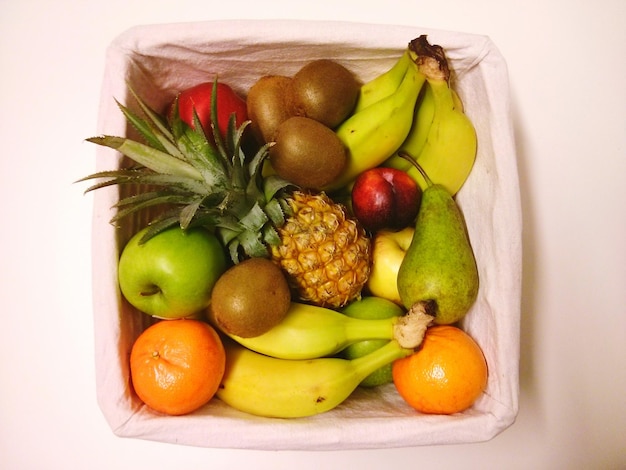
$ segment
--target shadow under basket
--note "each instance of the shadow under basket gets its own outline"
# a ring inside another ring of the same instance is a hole
[[[349,399],[332,411],[308,418],[280,419],[258,417],[239,412],[215,398],[192,414],[176,417],[159,415],[143,405],[133,392],[129,372],[129,355],[134,340],[154,320],[134,310],[121,296],[117,280],[117,264],[121,248],[145,221],[141,217],[124,219],[117,228],[109,223],[121,190],[113,187],[94,192],[93,237],[93,287],[98,403],[115,435],[202,447],[280,450],[340,450],[468,443],[489,440],[513,424],[518,411],[519,379],[519,336],[521,281],[521,208],[506,63],[489,37],[417,27],[334,22],[268,20],[264,21],[218,21],[133,27],[116,38],[107,50],[99,116],[99,133],[128,137],[130,130],[114,99],[136,110],[127,88],[129,83],[154,110],[163,110],[179,90],[218,77],[243,96],[258,78],[267,74],[292,75],[311,59],[326,58],[340,61],[365,82],[390,68],[413,38],[426,33],[430,43],[444,46],[452,71],[452,83],[461,98],[478,134],[478,154],[472,173],[456,198],[464,214],[478,264],[481,283],[478,299],[460,326],[480,344],[490,368],[487,390],[468,411],[451,416],[423,415],[410,408],[399,396],[392,384],[374,389],[357,389]],[[97,170],[111,170],[125,165],[125,159],[113,150],[97,146]]]

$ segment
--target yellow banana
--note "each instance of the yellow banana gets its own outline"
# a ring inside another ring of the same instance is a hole
[[[451,90],[453,97],[455,107],[461,112],[465,112],[464,108],[464,104],[460,97],[454,88],[451,88]]]
[[[301,303],[292,302],[285,318],[277,325],[264,334],[255,337],[245,338],[233,335],[227,335],[244,347],[265,355],[277,358],[295,360],[312,359],[336,354],[352,343],[363,340],[380,339],[390,340],[396,338],[404,347],[411,348],[417,347],[422,339],[422,330],[432,321],[432,317],[421,310],[414,310],[402,316],[383,319],[369,319],[353,318],[333,310]],[[361,302],[359,308],[369,309],[368,302]]]
[[[331,192],[350,184],[362,171],[378,166],[396,152],[407,136],[412,124],[415,105],[421,89],[425,81],[425,77],[418,69],[414,61],[410,61],[402,82],[396,91],[389,96],[352,115],[337,128],[336,133],[346,147],[348,155],[348,163],[341,176],[324,190]]]
[[[346,400],[364,379],[379,368],[396,360],[411,354],[414,350],[402,348],[397,341],[391,341],[384,346],[369,354],[353,360],[334,358],[322,358],[307,360],[292,360],[276,358],[257,353],[244,347],[233,341],[225,340],[226,360],[226,369],[220,386],[216,394],[218,398],[235,409],[259,416],[281,418],[297,418],[315,415],[331,410]]]
[[[361,86],[357,102],[352,114],[359,112],[364,109],[394,93],[400,85],[408,68],[411,59],[407,49],[390,69]]]
[[[428,86],[432,93],[433,115],[428,134],[421,150],[418,145],[413,149],[404,145],[400,148],[417,160],[433,182],[443,185],[452,195],[456,194],[466,180],[474,164],[477,150],[477,135],[472,122],[464,112],[461,101],[449,84],[449,68],[442,49],[437,46],[432,46],[426,42],[425,37],[421,37],[411,42],[410,48],[416,54],[420,69],[425,74]],[[412,165],[407,171],[418,183],[423,191],[428,187],[427,183],[419,171]]]
[[[401,149],[412,155],[420,155],[428,136],[433,119],[435,106],[433,92],[428,82],[426,82],[416,105],[414,118],[412,127],[406,139],[402,145]],[[413,167],[410,162],[394,153],[388,160],[384,162],[383,166],[395,168],[405,171]],[[464,112],[464,105],[458,93],[451,87],[455,107],[461,112]]]
[[[427,139],[433,120],[435,108],[433,93],[429,84],[426,82],[416,104],[412,126],[407,137],[401,146],[402,149],[416,158],[421,152]],[[384,162],[383,166],[394,168],[406,171],[414,167],[411,163],[405,159],[397,155],[393,155]]]

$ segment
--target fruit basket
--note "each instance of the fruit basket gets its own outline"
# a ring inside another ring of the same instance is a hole
[[[111,187],[94,193],[93,240],[93,288],[98,402],[113,432],[119,436],[206,447],[281,450],[324,450],[381,448],[478,442],[491,439],[513,423],[518,411],[519,336],[521,281],[521,214],[515,150],[509,101],[506,63],[489,37],[416,27],[333,22],[266,20],[262,21],[219,21],[134,27],[116,38],[108,49],[101,96],[98,133],[128,137],[132,132],[114,99],[133,108],[128,83],[155,109],[162,109],[178,91],[217,75],[243,96],[257,78],[267,73],[291,75],[308,61],[326,57],[346,64],[363,82],[389,69],[411,39],[426,33],[431,43],[444,46],[452,69],[452,79],[477,130],[479,146],[476,162],[470,177],[456,197],[463,211],[477,260],[481,282],[478,299],[460,325],[480,344],[489,365],[489,381],[486,391],[469,411],[449,416],[423,415],[410,408],[397,394],[392,384],[374,389],[359,389],[343,404],[331,411],[310,418],[280,419],[256,417],[232,409],[216,398],[193,414],[176,417],[158,415],[145,407],[133,392],[129,377],[129,354],[134,340],[151,322],[151,318],[132,309],[120,294],[117,281],[117,262],[122,247],[143,222],[137,218],[123,219],[117,228],[109,223],[121,188]],[[112,149],[97,147],[97,171],[124,166],[126,161]]]

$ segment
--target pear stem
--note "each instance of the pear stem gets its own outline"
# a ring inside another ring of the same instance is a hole
[[[415,158],[405,151],[403,150],[398,151],[398,156],[408,161],[418,170],[425,180],[428,186],[433,186],[433,183],[423,168],[419,164],[415,159]]]

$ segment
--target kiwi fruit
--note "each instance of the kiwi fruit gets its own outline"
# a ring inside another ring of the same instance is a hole
[[[280,75],[266,75],[257,80],[249,90],[247,97],[247,109],[248,117],[251,122],[250,127],[257,141],[261,143],[265,143],[273,141],[276,130],[281,123],[296,113],[292,100],[292,78]]]
[[[292,78],[292,86],[293,100],[297,107],[296,114],[314,119],[331,128],[337,127],[350,113],[356,105],[360,89],[360,84],[352,72],[338,62],[328,59],[320,59],[311,61],[302,67]]]
[[[341,174],[347,163],[347,152],[344,145],[335,132],[323,124],[313,119],[300,116],[295,116],[288,119],[279,125],[275,137],[275,144],[270,148],[269,159],[274,171],[281,177],[303,188],[320,190],[332,182]]]
[[[249,258],[234,265],[224,272],[218,279],[212,290],[209,316],[212,323],[225,333],[245,338],[258,336],[268,331],[284,319],[291,303],[291,295],[289,286],[286,278],[280,267],[267,258]]]

